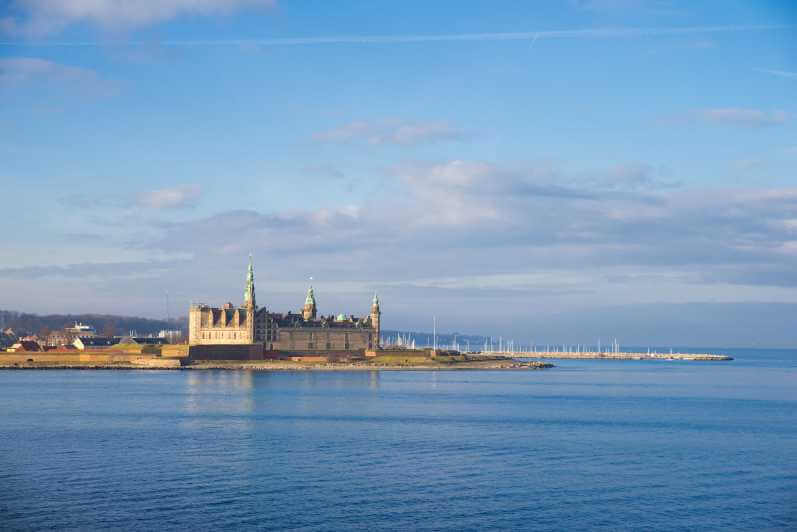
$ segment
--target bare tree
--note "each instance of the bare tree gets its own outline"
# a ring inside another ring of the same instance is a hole
[[[111,337],[115,336],[117,332],[117,328],[113,321],[108,320],[104,325],[102,331],[102,335],[107,337]]]

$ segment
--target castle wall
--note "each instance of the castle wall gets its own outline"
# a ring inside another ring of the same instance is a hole
[[[189,347],[189,358],[192,360],[264,360],[264,349],[262,344],[248,344],[246,345],[193,345]]]
[[[277,339],[266,343],[272,350],[285,351],[350,351],[369,349],[373,341],[373,333],[371,329],[353,328],[333,328],[308,327],[304,328],[278,328]]]

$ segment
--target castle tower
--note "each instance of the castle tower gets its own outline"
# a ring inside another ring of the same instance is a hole
[[[254,281],[254,275],[252,257],[250,253],[247,275],[247,280],[244,295],[244,305],[246,309],[246,323],[249,343],[254,343],[255,337],[255,317],[256,305]]]
[[[374,348],[379,348],[380,346],[381,322],[380,324],[381,314],[379,300],[378,296],[375,292],[372,302],[370,317],[372,326],[374,330],[375,337],[375,341],[373,343]]]
[[[306,298],[305,303],[302,310],[303,319],[306,321],[311,320],[315,320],[317,315],[316,303],[315,299],[312,284],[309,288]]]
[[[244,306],[247,307],[251,306],[256,308],[254,278],[253,266],[252,257],[250,253],[249,258],[249,264],[248,266],[246,286],[244,293]]]

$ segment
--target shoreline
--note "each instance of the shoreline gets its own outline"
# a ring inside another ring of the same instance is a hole
[[[588,352],[575,353],[569,352],[549,352],[545,353],[533,352],[523,352],[519,353],[496,353],[496,355],[525,359],[551,359],[600,360],[643,360],[684,361],[726,361],[735,360],[731,356],[720,354],[698,353],[648,353],[628,352],[610,353]],[[468,355],[477,357],[480,355]]]
[[[156,365],[120,363],[101,364],[93,363],[80,364],[70,363],[40,363],[32,362],[9,364],[0,364],[0,371],[5,370],[144,370],[195,371],[218,370],[253,371],[292,371],[296,372],[313,371],[454,371],[481,370],[520,371],[551,369],[554,364],[534,361],[528,362],[511,360],[499,361],[478,361],[447,364],[432,364],[380,365],[364,363],[317,363],[257,361],[197,361],[183,366],[176,359],[173,364],[160,364]]]

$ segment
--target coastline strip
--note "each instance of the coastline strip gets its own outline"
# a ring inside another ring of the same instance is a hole
[[[733,357],[722,354],[696,353],[653,353],[631,352],[606,353],[602,352],[518,352],[513,353],[505,352],[497,352],[483,355],[488,356],[500,355],[523,359],[594,359],[617,360],[660,360],[671,361],[675,360],[684,361],[726,361],[733,360]],[[468,354],[475,357],[480,355]]]

